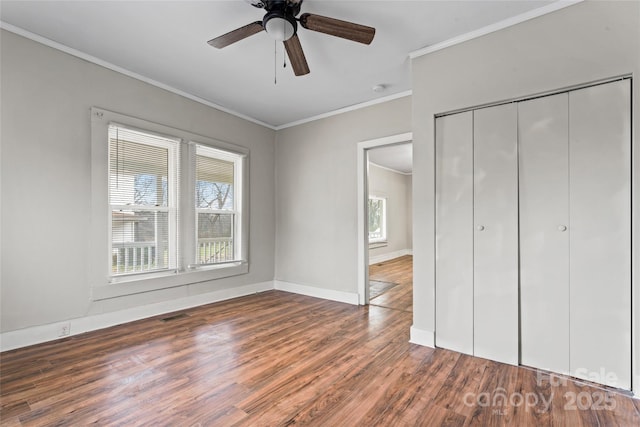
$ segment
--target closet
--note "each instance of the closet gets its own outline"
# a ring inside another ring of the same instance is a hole
[[[437,117],[436,125],[436,346],[511,364],[520,364],[571,375],[625,389],[631,389],[631,185],[630,79],[625,79],[556,94]]]

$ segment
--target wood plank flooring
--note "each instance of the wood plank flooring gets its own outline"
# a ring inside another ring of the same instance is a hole
[[[331,426],[458,426],[479,425],[640,426],[639,402],[627,396],[567,380],[561,381],[525,368],[514,367],[445,350],[422,347],[408,342],[412,316],[409,312],[372,305],[360,307],[277,291],[272,291],[182,311],[180,316],[166,315],[0,354],[0,423],[4,426],[83,426],[88,424],[130,426],[283,426],[294,425]],[[574,409],[570,404],[572,396],[579,397]]]
[[[391,284],[394,286],[380,286],[382,292],[370,292],[370,304],[411,313],[413,304],[413,262],[411,254],[383,262],[369,265],[369,277],[370,281]]]

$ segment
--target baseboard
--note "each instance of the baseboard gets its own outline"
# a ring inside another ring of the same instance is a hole
[[[273,280],[259,283],[194,295],[153,304],[136,307],[120,311],[89,316],[7,332],[0,334],[0,352],[28,346],[80,334],[162,314],[239,297],[274,289]],[[59,336],[59,332],[62,326],[66,326],[69,334],[63,337]]]
[[[11,331],[0,334],[0,352],[6,351],[72,336],[150,317],[176,311],[275,289],[354,305],[358,305],[358,294],[348,292],[332,290],[280,281],[268,281],[265,282],[220,290],[132,308],[114,312],[99,314]],[[64,325],[69,332],[66,336],[58,335]]]
[[[410,331],[410,342],[416,344],[423,346],[435,348],[434,332],[425,330],[419,329],[414,326],[411,326]]]
[[[276,280],[274,282],[274,288],[278,290],[310,296],[355,305],[359,304],[358,294],[354,293],[327,289]]]
[[[404,249],[400,250],[391,252],[370,257],[369,258],[369,265],[387,261],[393,259],[403,256],[408,255],[413,255],[412,249]]]

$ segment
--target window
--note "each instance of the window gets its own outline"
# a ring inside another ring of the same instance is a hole
[[[177,245],[176,220],[177,216],[176,205],[177,149],[179,141],[144,132],[128,129],[122,126],[111,124],[109,128],[109,180],[108,187],[111,218],[110,240],[111,274],[115,276],[125,274],[175,269]]]
[[[248,261],[248,152],[246,148],[177,129],[92,107],[91,142],[91,220],[88,275],[92,285],[92,299],[97,300],[208,281],[248,273]]]
[[[208,147],[201,145],[196,145],[195,187],[196,231],[197,246],[196,251],[196,264],[203,265],[224,263],[238,259],[236,237],[242,231],[238,229],[240,210],[240,178],[241,156]]]
[[[385,242],[387,238],[386,227],[386,198],[370,196],[368,200],[368,219],[369,243]]]

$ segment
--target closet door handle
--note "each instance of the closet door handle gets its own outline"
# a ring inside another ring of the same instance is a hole
[[[486,228],[482,225],[479,225],[475,228],[479,231],[484,231],[485,229]]]
[[[567,230],[567,226],[563,225],[559,225],[558,228],[559,231],[562,232],[563,232]]]

